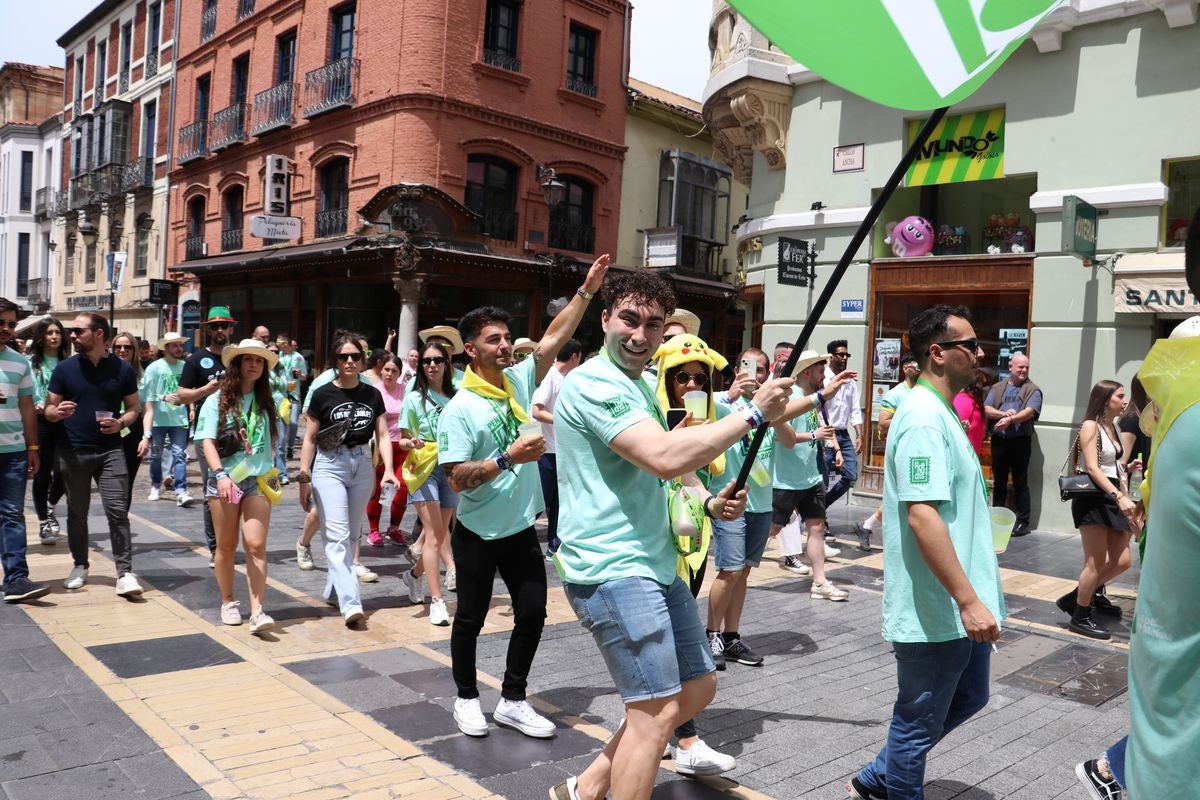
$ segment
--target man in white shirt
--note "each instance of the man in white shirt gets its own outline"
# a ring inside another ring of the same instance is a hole
[[[858,471],[858,456],[862,447],[862,410],[858,382],[849,382],[835,397],[830,399],[826,406],[827,417],[824,421],[834,428],[837,446],[824,449],[826,472],[829,478],[829,484],[826,490],[826,508],[830,507],[848,491],[857,479]],[[829,343],[827,351],[831,357],[826,369],[826,382],[847,368],[850,355],[847,340],[835,340]],[[842,465],[835,464],[836,455],[840,451],[842,458]],[[851,440],[849,430],[852,426],[855,440]]]
[[[557,534],[557,526],[559,506],[556,461],[556,447],[553,411],[566,374],[580,365],[582,356],[582,344],[571,338],[558,352],[555,363],[533,394],[531,416],[541,424],[545,446],[543,454],[539,459],[538,463],[547,521],[547,561],[552,558],[560,544]]]

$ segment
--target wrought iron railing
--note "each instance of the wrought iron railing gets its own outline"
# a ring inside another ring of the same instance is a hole
[[[69,190],[69,209],[73,210],[83,208],[93,203],[93,176],[89,172],[70,179]]]
[[[208,120],[199,120],[180,129],[179,140],[180,147],[178,161],[180,165],[205,157],[208,153]]]
[[[128,91],[130,82],[130,73],[128,67],[124,67],[119,73],[118,78],[118,93],[124,93]]]
[[[323,210],[316,213],[315,223],[316,237],[320,238],[334,236],[345,235],[347,230],[348,210],[344,208]]]
[[[245,19],[253,14],[255,10],[255,0],[239,0],[238,5],[237,17],[238,21]]]
[[[34,210],[35,216],[46,216],[51,212],[54,200],[54,193],[52,187],[43,187],[36,190],[34,200]]]
[[[549,246],[579,252],[590,253],[594,251],[595,227],[591,225],[573,224],[552,219],[549,228]]]
[[[36,305],[44,301],[48,301],[50,292],[49,280],[46,278],[33,278],[28,280],[26,297],[28,302],[32,305]]]
[[[186,260],[192,260],[202,258],[207,256],[205,238],[202,234],[194,236],[188,236],[185,241],[185,256]]]
[[[242,249],[243,245],[243,229],[240,227],[237,228],[225,229],[221,231],[221,240],[220,244],[222,252],[234,251]]]
[[[54,212],[55,216],[63,216],[69,211],[69,192],[61,190],[55,193],[54,200]]]
[[[152,49],[145,54],[144,78],[148,79],[155,76],[158,72],[159,60],[159,54],[157,49]]]
[[[293,125],[296,120],[296,83],[284,82],[258,93],[253,100],[251,130],[254,135],[259,136],[272,130]]]
[[[212,5],[204,9],[201,18],[201,35],[200,39],[202,43],[212,39],[216,31],[217,15],[218,9],[217,5],[214,1]]]
[[[123,194],[122,187],[124,164],[109,164],[94,170],[92,174],[92,191],[94,199],[102,201]]]
[[[104,101],[104,94],[105,78],[98,74],[93,88],[94,94],[93,106],[98,105]]]
[[[124,165],[121,183],[122,192],[131,192],[141,189],[153,187],[154,173],[153,159],[149,157],[134,158]]]
[[[512,210],[492,209],[472,209],[481,215],[475,224],[476,231],[486,234],[499,241],[510,242],[516,241],[519,218],[518,213]]]
[[[354,105],[360,63],[358,59],[347,57],[329,63],[306,74],[303,113],[305,117],[312,117],[341,107]]]
[[[483,60],[486,64],[507,70],[519,73],[521,72],[521,60],[512,55],[499,50],[485,49],[483,52]]]
[[[567,78],[566,88],[570,91],[589,97],[594,98],[598,96],[598,89],[596,85],[579,79]]]
[[[82,115],[82,97],[77,97],[73,99],[72,106],[73,117],[78,117]]]
[[[211,121],[209,135],[210,149],[214,152],[234,144],[247,141],[248,137],[247,128],[248,105],[244,103],[237,103],[214,113]]]

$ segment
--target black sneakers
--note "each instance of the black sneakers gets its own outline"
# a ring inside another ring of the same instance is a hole
[[[1095,800],[1122,800],[1123,794],[1121,787],[1110,775],[1106,777],[1100,772],[1098,760],[1090,760],[1075,766],[1075,772],[1080,781],[1089,791],[1089,796]]]
[[[39,584],[23,577],[14,579],[4,591],[4,602],[14,603],[32,600],[45,595],[49,592],[49,587],[44,584]]]
[[[887,800],[889,794],[884,790],[873,790],[866,787],[859,781],[857,777],[852,777],[846,785],[848,800]]]
[[[717,671],[726,671],[726,666],[725,645],[722,637],[719,632],[708,632],[707,636],[710,649],[711,656]]]
[[[1110,632],[1096,623],[1091,614],[1090,606],[1077,605],[1076,609],[1068,626],[1070,630],[1093,639],[1106,640],[1111,638]]]
[[[739,638],[732,641],[724,643],[724,654],[725,658],[747,666],[761,666],[763,663],[763,658],[755,653]]]

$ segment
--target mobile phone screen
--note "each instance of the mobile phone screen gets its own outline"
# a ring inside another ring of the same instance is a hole
[[[667,419],[668,429],[673,429],[681,423],[685,417],[687,413],[685,409],[669,409],[667,412]]]

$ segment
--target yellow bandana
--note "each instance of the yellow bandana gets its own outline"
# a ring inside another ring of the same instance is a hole
[[[1150,507],[1151,476],[1158,446],[1165,437],[1175,420],[1185,411],[1200,400],[1200,338],[1179,338],[1157,340],[1137,374],[1148,394],[1159,408],[1159,417],[1154,433],[1154,442],[1142,488],[1143,498],[1146,508]]]
[[[499,389],[480,377],[468,365],[460,388],[474,393],[485,398],[507,402],[519,424],[532,421],[527,413],[514,398],[513,387],[507,375],[502,375],[504,390]]]

